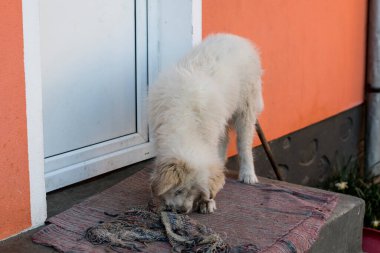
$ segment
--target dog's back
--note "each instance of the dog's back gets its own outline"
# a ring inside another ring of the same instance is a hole
[[[156,83],[151,87],[149,97],[151,126],[155,134],[155,138],[162,152],[165,147],[159,144],[163,143],[172,150],[178,149],[183,150],[184,143],[191,143],[207,139],[210,145],[216,146],[219,136],[225,129],[227,122],[245,101],[254,99],[256,105],[254,110],[258,113],[262,110],[261,85],[261,76],[262,72],[258,54],[254,46],[247,40],[238,36],[227,34],[216,34],[208,37],[173,67],[160,75]],[[172,135],[177,135],[176,139],[170,141]]]

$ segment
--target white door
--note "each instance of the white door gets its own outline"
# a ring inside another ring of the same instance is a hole
[[[147,24],[146,1],[140,0],[40,0],[40,31],[43,102],[44,143],[46,188],[50,191],[108,171],[151,157],[153,154],[151,146],[148,142],[147,122],[144,104],[147,87]]]

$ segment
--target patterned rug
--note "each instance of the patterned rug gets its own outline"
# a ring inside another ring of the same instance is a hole
[[[280,252],[285,253],[306,252],[317,238],[319,231],[330,215],[337,202],[337,194],[266,179],[261,179],[260,183],[252,186],[243,184],[229,178],[224,188],[217,196],[216,200],[218,209],[215,213],[206,215],[194,213],[190,215],[189,219],[215,232],[232,249],[241,249],[237,252]],[[86,239],[86,231],[91,228],[100,224],[115,221],[115,214],[124,213],[131,208],[147,206],[150,196],[148,180],[150,175],[144,170],[137,173],[105,191],[90,198],[47,220],[47,225],[32,236],[35,243],[53,247],[60,252],[80,253],[129,252],[136,252],[136,249],[119,247],[108,244],[93,244]],[[164,240],[159,240],[144,244],[139,250],[145,252],[171,252],[172,248],[170,243]],[[249,245],[249,249],[245,250],[245,245]]]

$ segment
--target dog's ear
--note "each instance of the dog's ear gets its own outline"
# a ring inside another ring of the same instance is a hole
[[[187,172],[186,167],[184,163],[175,161],[176,162],[165,163],[159,164],[155,171],[153,173],[151,177],[151,189],[154,196],[160,196],[165,193],[169,190],[181,184],[185,179]]]
[[[212,199],[214,199],[217,193],[223,188],[225,181],[224,169],[219,167],[214,167],[210,169],[209,185],[210,197]]]

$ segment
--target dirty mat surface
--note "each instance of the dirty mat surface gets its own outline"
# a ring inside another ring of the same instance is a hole
[[[190,215],[189,221],[203,226],[219,236],[225,245],[229,245],[234,252],[306,252],[317,238],[319,231],[330,215],[336,204],[337,196],[333,193],[270,180],[262,179],[260,183],[252,186],[243,184],[229,178],[224,188],[216,197],[217,209],[215,213],[206,215],[194,213]],[[134,252],[138,249],[131,247],[119,247],[109,244],[93,244],[86,239],[86,232],[91,228],[106,223],[110,223],[133,208],[146,206],[150,199],[149,182],[149,175],[147,171],[141,171],[101,193],[94,196],[47,220],[47,225],[33,236],[33,242],[53,247],[60,252],[89,252],[93,253],[116,252]],[[158,240],[139,245],[138,250],[145,252],[171,252],[172,248],[170,243],[163,237]]]

